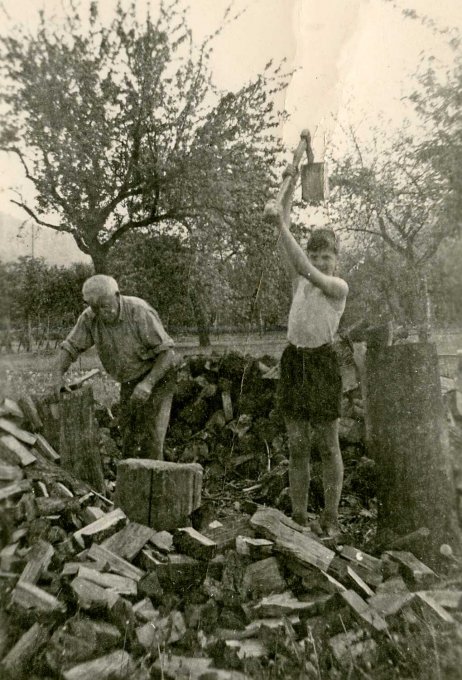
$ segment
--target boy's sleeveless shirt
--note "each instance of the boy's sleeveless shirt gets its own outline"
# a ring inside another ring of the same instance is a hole
[[[338,299],[329,298],[322,291],[303,276],[298,276],[294,284],[295,289],[288,319],[288,339],[291,344],[298,347],[313,348],[318,347],[327,343],[332,343],[338,328],[340,320],[345,308],[346,298]]]

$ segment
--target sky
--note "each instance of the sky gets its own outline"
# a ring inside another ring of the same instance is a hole
[[[212,58],[213,80],[223,90],[235,90],[259,73],[271,58],[276,64],[285,58],[288,70],[296,70],[280,102],[289,117],[280,133],[289,147],[296,147],[301,129],[308,128],[312,132],[316,160],[322,160],[325,146],[338,137],[339,123],[351,125],[365,137],[370,126],[385,125],[391,129],[400,125],[404,118],[412,116],[412,109],[403,98],[415,88],[415,73],[423,54],[435,56],[443,68],[450,66],[453,55],[447,47],[447,38],[418,20],[405,18],[402,9],[415,10],[419,16],[429,16],[440,29],[462,27],[462,0],[322,0],[234,0],[235,11],[244,10],[237,20],[227,26],[216,40]],[[43,8],[58,20],[63,11],[63,0],[0,0],[0,23],[2,32],[13,23],[26,23],[32,29],[36,24],[38,11]],[[190,25],[197,41],[213,31],[220,25],[229,0],[190,0]],[[0,211],[22,218],[22,211],[10,203],[10,186],[16,185],[27,195],[28,189],[17,161],[0,153]],[[138,0],[137,5],[142,13],[148,5],[154,14],[159,0]],[[109,16],[114,6],[114,0],[98,0],[100,11]]]

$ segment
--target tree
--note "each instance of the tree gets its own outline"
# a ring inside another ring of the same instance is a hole
[[[422,340],[427,337],[429,330],[428,264],[435,255],[442,241],[451,233],[452,224],[444,208],[447,195],[447,187],[433,166],[419,154],[417,145],[410,135],[404,130],[387,144],[378,136],[371,147],[361,146],[354,132],[350,130],[350,150],[336,161],[332,179],[334,190],[332,211],[342,230],[351,235],[367,250],[374,250],[384,266],[390,268],[385,294],[389,299],[390,310],[391,284],[401,301],[402,306],[406,311],[407,322],[416,327]],[[396,265],[397,259],[402,261],[403,266]]]
[[[420,76],[418,89],[410,96],[427,131],[426,137],[419,145],[418,150],[419,158],[424,162],[429,164],[441,183],[446,189],[444,200],[444,221],[439,227],[444,230],[450,225],[450,235],[462,235],[462,176],[460,170],[462,163],[462,119],[460,113],[462,101],[462,58],[459,50],[454,66],[442,76],[437,74],[431,62],[429,66]]]
[[[61,27],[41,13],[38,30],[32,35],[19,28],[12,34],[1,38],[4,88],[0,98],[5,108],[0,144],[2,150],[17,155],[36,192],[32,203],[20,196],[15,202],[39,224],[71,233],[80,249],[91,256],[97,273],[107,271],[107,255],[113,245],[129,231],[152,225],[164,226],[183,225],[194,242],[200,242],[197,232],[228,232],[230,247],[256,225],[248,216],[260,210],[273,180],[271,172],[280,145],[274,130],[280,120],[273,104],[275,92],[284,87],[287,78],[269,63],[265,72],[234,93],[220,93],[211,86],[209,59],[214,35],[198,46],[194,45],[185,12],[179,0],[162,0],[157,18],[137,19],[135,3],[126,11],[119,5],[109,26],[102,25],[96,1],[91,3],[88,17],[81,14],[72,4]],[[227,11],[224,24],[233,19]]]

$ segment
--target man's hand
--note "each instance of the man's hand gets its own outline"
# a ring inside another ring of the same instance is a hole
[[[147,402],[151,395],[153,387],[151,384],[145,381],[141,381],[141,382],[137,384],[131,396],[130,401],[133,406],[138,406]]]
[[[53,376],[53,381],[52,392],[55,398],[59,401],[60,395],[63,391],[71,391],[66,387],[64,375],[58,373]]]

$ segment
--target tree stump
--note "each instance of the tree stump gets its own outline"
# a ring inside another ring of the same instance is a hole
[[[98,447],[93,393],[90,384],[69,392],[63,392],[58,401],[48,397],[37,406],[43,423],[44,436],[58,452],[61,458],[61,466],[81,480],[88,483],[93,489],[99,492],[104,491],[104,480],[100,455]]]
[[[185,525],[187,517],[201,505],[202,467],[196,463],[185,464],[145,459],[128,459],[118,463],[115,501],[116,505],[120,507],[131,520],[161,530],[171,530]]]
[[[426,526],[431,532],[419,558],[426,559],[436,558],[441,544],[448,543],[459,552],[462,545],[456,514],[456,494],[450,466],[447,429],[442,400],[436,348],[433,344],[418,343],[369,348],[366,357],[367,381],[367,405],[372,441],[372,447],[377,469],[378,537],[391,531],[399,535],[407,534]]]

